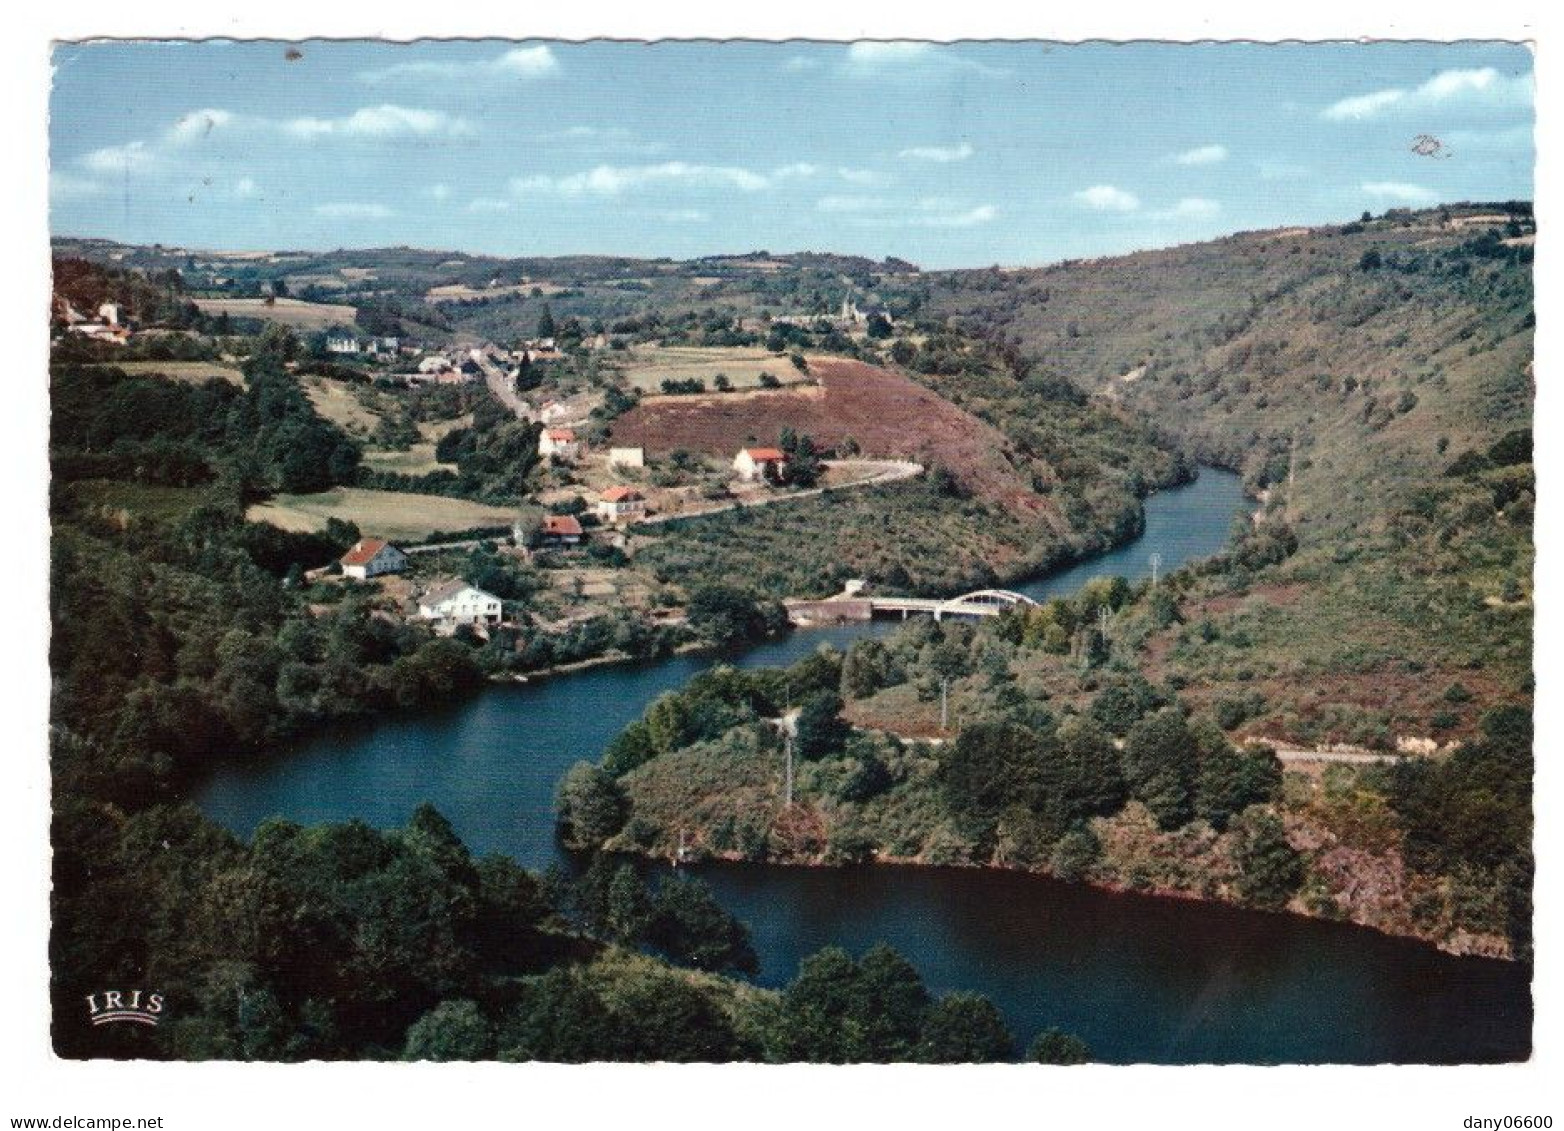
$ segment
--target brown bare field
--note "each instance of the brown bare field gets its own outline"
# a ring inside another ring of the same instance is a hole
[[[821,381],[820,387],[757,392],[742,396],[704,395],[649,398],[614,422],[614,443],[642,446],[655,455],[681,448],[729,459],[744,445],[773,444],[784,427],[809,435],[822,447],[835,448],[851,436],[866,457],[912,461],[949,470],[966,490],[1016,511],[1033,514],[1050,509],[1002,455],[1008,441],[997,429],[901,375],[853,360],[811,360],[810,373]]]
[[[658,393],[664,379],[701,379],[711,390],[717,374],[725,374],[737,389],[757,387],[762,373],[769,373],[785,385],[798,383],[806,379],[785,356],[779,356],[761,348],[735,347],[636,346],[628,355],[621,368],[621,374],[629,384],[645,393]]]
[[[367,535],[406,540],[419,539],[438,532],[459,531],[478,527],[507,525],[515,518],[515,509],[429,495],[344,487],[309,495],[279,495],[267,502],[250,507],[245,516],[252,521],[265,521],[289,531],[312,532],[324,529],[328,518],[335,517],[353,522]]]
[[[538,292],[545,296],[559,293],[569,288],[555,283],[526,281],[522,283],[477,288],[463,284],[448,284],[431,288],[424,296],[426,302],[433,304],[466,300],[510,296],[526,296]]]
[[[225,313],[231,316],[254,318],[277,322],[297,329],[310,330],[324,329],[335,325],[352,326],[356,318],[356,308],[349,305],[323,304],[288,298],[280,298],[272,302],[259,298],[196,298],[195,303],[202,313],[215,315]]]

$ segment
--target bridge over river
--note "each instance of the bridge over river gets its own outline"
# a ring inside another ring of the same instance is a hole
[[[797,625],[812,625],[870,620],[877,615],[899,614],[904,619],[914,614],[931,615],[937,621],[949,617],[991,617],[1017,606],[1037,604],[1026,595],[1006,590],[984,589],[949,598],[929,598],[887,595],[869,595],[850,587],[843,594],[821,600],[790,599],[784,602],[791,622]]]

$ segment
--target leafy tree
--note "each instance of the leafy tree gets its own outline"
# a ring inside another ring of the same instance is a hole
[[[1015,1042],[996,1007],[986,998],[972,993],[956,992],[941,997],[927,1013],[917,1051],[917,1059],[924,1063],[982,1063],[1011,1060],[1014,1055]]]
[[[555,338],[558,334],[556,323],[549,304],[545,303],[542,308],[537,326],[537,337],[541,339]]]
[[[714,972],[729,971],[752,974],[758,969],[758,961],[749,939],[747,928],[720,906],[707,883],[697,878],[675,876],[664,880],[659,886],[651,904],[646,938],[676,961]]]
[[[1028,1049],[1027,1059],[1035,1063],[1054,1065],[1076,1065],[1088,1063],[1092,1060],[1090,1048],[1084,1040],[1077,1036],[1063,1032],[1056,1028],[1051,1028],[1038,1034]]]
[[[688,624],[700,635],[717,644],[728,644],[764,634],[768,626],[767,619],[753,595],[735,587],[723,585],[709,585],[697,588],[691,593],[688,605]]]
[[[1209,748],[1202,750],[1197,780],[1195,806],[1196,814],[1207,821],[1218,831],[1225,830],[1230,819],[1251,805],[1273,800],[1279,793],[1282,780],[1281,766],[1272,751],[1266,750],[1236,750],[1218,735]]]
[[[408,1061],[475,1061],[492,1057],[494,1036],[492,1028],[475,1003],[469,1000],[444,1001],[409,1027],[402,1059]]]
[[[1194,816],[1195,789],[1198,772],[1197,743],[1182,712],[1176,708],[1166,708],[1134,725],[1128,733],[1123,754],[1125,775],[1132,795],[1146,804],[1164,830],[1180,827]]]
[[[1239,870],[1237,885],[1240,896],[1247,902],[1262,908],[1277,909],[1284,907],[1303,882],[1305,868],[1303,859],[1287,840],[1281,819],[1266,809],[1257,806],[1246,810],[1235,826],[1236,838],[1234,858]]]
[[[867,698],[882,689],[900,682],[892,654],[879,639],[863,638],[853,642],[846,651],[842,666],[841,689],[843,697],[850,699]]]
[[[843,705],[841,697],[830,691],[820,691],[809,694],[802,700],[795,722],[795,753],[804,760],[817,760],[839,754],[851,734],[851,727],[841,716]]]
[[[627,801],[617,781],[601,768],[580,760],[561,779],[556,798],[557,823],[562,842],[570,849],[594,849],[599,847],[622,827],[628,811]]]

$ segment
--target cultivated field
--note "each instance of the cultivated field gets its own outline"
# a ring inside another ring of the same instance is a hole
[[[112,365],[131,375],[150,375],[163,376],[177,381],[199,383],[214,378],[225,380],[242,387],[245,383],[243,375],[236,366],[220,362],[198,361],[155,361],[148,360],[116,362]]]
[[[449,284],[431,288],[425,295],[425,301],[432,304],[511,296],[552,295],[570,289],[555,283],[528,281],[524,283],[477,288],[464,284]]]
[[[352,326],[357,312],[354,306],[314,303],[288,298],[279,298],[272,302],[258,298],[199,298],[194,300],[202,313],[214,315],[226,313],[231,316],[253,318],[276,322],[298,329],[307,330],[325,329],[335,325]]]
[[[902,375],[854,361],[812,360],[809,369],[821,385],[738,396],[709,395],[650,398],[614,422],[614,443],[642,446],[655,455],[682,448],[729,460],[742,445],[774,444],[784,427],[812,436],[821,447],[836,448],[851,438],[866,457],[909,461],[949,470],[967,490],[1020,511],[1040,511],[1046,504],[1002,455],[1008,441],[998,430]]]
[[[342,381],[313,375],[301,375],[300,381],[312,404],[320,416],[352,434],[362,437],[371,433],[380,424],[381,416],[360,397],[359,388]]]
[[[289,531],[310,532],[322,530],[332,516],[355,523],[366,534],[397,540],[418,540],[434,533],[466,530],[477,527],[508,525],[515,516],[515,509],[435,496],[344,487],[309,495],[279,495],[268,502],[250,507],[246,516],[249,520],[268,522]]]
[[[648,346],[632,348],[622,364],[621,373],[629,384],[645,393],[658,393],[664,380],[701,379],[712,390],[717,374],[725,374],[735,388],[758,387],[761,373],[769,373],[784,384],[796,383],[805,379],[786,356],[779,356],[759,348],[743,347]]]

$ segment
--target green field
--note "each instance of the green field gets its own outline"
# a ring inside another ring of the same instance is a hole
[[[277,495],[271,501],[250,507],[245,516],[252,521],[264,521],[289,531],[310,532],[323,530],[328,520],[334,517],[355,523],[363,533],[393,540],[418,540],[434,533],[466,530],[478,527],[508,525],[515,516],[515,509],[429,495],[343,487],[311,495]]]
[[[637,346],[627,353],[621,372],[627,383],[647,394],[661,392],[661,381],[696,378],[704,381],[708,390],[713,390],[717,374],[725,374],[735,388],[758,387],[761,373],[769,373],[785,385],[805,380],[787,358],[760,348],[744,347]]]

